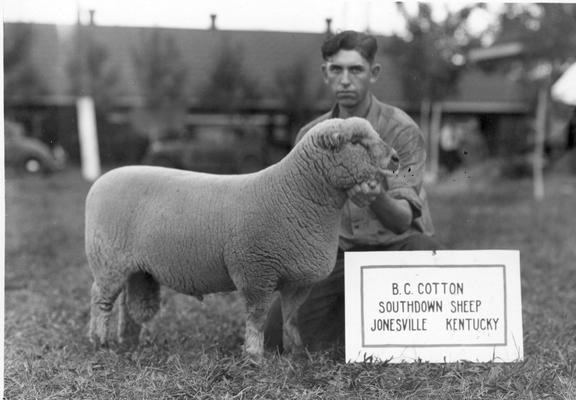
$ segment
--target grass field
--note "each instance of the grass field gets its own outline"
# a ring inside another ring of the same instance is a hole
[[[550,177],[547,181],[547,198],[542,204],[532,201],[530,181],[520,181],[464,186],[458,182],[447,182],[430,189],[430,198],[439,239],[452,249],[519,249],[521,253],[525,360],[519,363],[501,364],[474,364],[465,362],[450,364],[344,364],[342,349],[336,348],[298,358],[268,355],[260,368],[251,364],[242,357],[243,309],[235,294],[206,296],[204,302],[168,291],[164,292],[162,311],[149,326],[145,343],[135,351],[118,348],[93,350],[85,336],[88,312],[90,278],[83,251],[83,202],[89,186],[73,169],[49,178],[9,178],[6,183],[5,399],[388,399],[576,399],[576,212],[576,177]]]

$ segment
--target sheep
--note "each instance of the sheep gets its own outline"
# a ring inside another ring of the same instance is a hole
[[[101,177],[91,187],[86,200],[85,251],[94,280],[91,289],[89,337],[96,346],[107,344],[108,325],[115,300],[119,297],[118,340],[137,342],[141,325],[151,319],[159,308],[159,290],[161,285],[200,298],[205,294],[238,290],[246,308],[244,351],[250,357],[260,359],[264,353],[263,325],[275,291],[279,291],[284,323],[283,337],[285,350],[299,352],[303,346],[296,322],[298,309],[305,300],[312,285],[328,276],[335,265],[341,212],[347,200],[346,191],[357,183],[381,180],[399,167],[397,153],[382,140],[366,120],[360,118],[328,119],[314,127],[280,162],[255,173],[240,175],[217,175],[150,166],[127,166],[112,170]]]

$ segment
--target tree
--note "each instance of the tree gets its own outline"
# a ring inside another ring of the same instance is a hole
[[[524,66],[531,66],[543,59],[550,61],[562,61],[571,58],[576,58],[574,50],[576,46],[576,4],[564,4],[537,3],[533,4],[506,4],[500,16],[496,42],[507,42],[517,40],[528,44],[523,61]]]
[[[77,32],[76,39],[72,47],[68,64],[68,68],[70,73],[70,90],[71,94],[77,97],[89,95],[94,98],[96,107],[100,109],[104,109],[111,105],[117,91],[118,75],[115,66],[111,63],[109,55],[106,49],[92,37],[92,27],[84,27],[77,24]]]
[[[76,35],[69,52],[69,60],[67,66],[70,78],[70,94],[76,97],[87,96],[91,96],[94,100],[98,113],[113,105],[118,93],[118,86],[119,76],[117,67],[112,61],[106,48],[94,38],[94,26],[84,26],[78,23],[76,26]]]
[[[546,4],[506,4],[501,12],[496,33],[495,44],[515,42],[520,44],[523,50],[520,56],[498,61],[498,68],[514,76],[525,90],[525,97],[535,99],[542,83],[556,80],[567,67],[576,60],[576,4]]]
[[[500,17],[496,43],[504,43],[514,41],[521,44],[524,51],[520,56],[501,63],[501,67],[517,78],[525,89],[527,98],[535,104],[535,127],[533,167],[534,183],[534,194],[536,199],[541,200],[544,196],[543,170],[544,160],[544,148],[546,135],[549,130],[551,105],[550,98],[550,86],[560,75],[569,66],[576,61],[576,4],[554,4],[546,3],[544,4],[507,4]]]
[[[420,103],[420,126],[429,140],[430,154],[430,170],[435,175],[438,169],[438,147],[441,110],[438,103],[456,91],[459,78],[465,67],[465,55],[468,49],[480,40],[467,32],[467,21],[472,11],[477,5],[466,6],[456,11],[445,10],[445,17],[440,20],[434,18],[432,3],[419,3],[415,13],[411,13],[404,3],[399,2],[396,7],[406,23],[407,35],[393,37],[390,45],[383,49],[392,55],[399,69],[406,96],[411,103]]]
[[[120,134],[116,125],[110,123],[106,116],[107,112],[118,104],[117,100],[121,92],[120,81],[120,74],[118,65],[112,57],[107,46],[99,41],[97,35],[99,28],[92,23],[83,26],[79,20],[75,27],[75,34],[72,42],[68,44],[68,58],[66,66],[69,79],[68,93],[77,99],[88,97],[93,100],[98,149],[98,162],[110,163],[119,161],[124,158],[130,158],[137,148],[135,140],[141,139],[129,130],[123,130]],[[79,143],[74,143],[74,147],[83,146],[91,142],[89,134],[78,125]],[[89,146],[89,150],[80,148],[81,155],[88,151],[92,154],[96,154],[95,148]],[[89,168],[85,158],[81,157],[83,168]],[[77,118],[80,118],[80,108],[77,108]],[[72,147],[69,143],[67,147]]]
[[[200,88],[204,107],[217,111],[229,114],[234,114],[247,106],[252,105],[262,98],[258,81],[247,73],[243,63],[243,50],[241,46],[233,44],[226,39],[223,43],[211,69],[211,72],[204,87]]]
[[[29,24],[11,24],[9,30],[5,28],[4,53],[4,81],[5,97],[7,102],[18,100],[29,99],[36,96],[46,94],[48,90],[42,78],[32,60],[32,53],[35,40],[33,26]]]
[[[143,100],[142,105],[134,114],[134,122],[138,130],[145,131],[151,141],[155,141],[167,136],[181,133],[185,128],[188,105],[188,69],[174,40],[159,28],[152,30],[148,36],[142,40],[141,45],[133,51],[132,56],[140,92]]]
[[[306,62],[307,57],[302,57],[293,64],[284,68],[275,71],[275,89],[280,99],[284,111],[288,119],[288,131],[295,135],[300,128],[308,121],[318,101],[326,95],[325,85],[315,83],[311,76],[310,71]],[[287,145],[291,146],[292,142]]]

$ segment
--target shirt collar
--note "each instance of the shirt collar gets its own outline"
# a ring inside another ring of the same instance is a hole
[[[365,119],[370,120],[370,117],[374,114],[376,99],[373,94],[369,94],[370,98],[370,104],[368,109],[365,115],[358,117],[361,117]],[[335,103],[331,110],[330,115],[331,118],[339,118],[339,107],[338,103]]]

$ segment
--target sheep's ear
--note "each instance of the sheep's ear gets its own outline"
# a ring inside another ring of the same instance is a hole
[[[349,138],[348,138],[350,142],[354,144],[359,143],[360,143],[366,138],[366,134],[365,131],[361,130],[355,130],[350,133]]]
[[[351,143],[353,144],[362,143],[366,137],[366,133],[362,131],[334,130],[335,131],[327,132],[323,133],[319,138],[319,142],[320,146],[326,149],[331,150],[337,150],[341,148],[345,143]]]
[[[333,120],[332,121],[324,123],[320,127],[320,125],[317,126],[319,130],[317,137],[317,142],[320,147],[329,150],[336,150],[340,148],[346,139],[345,134],[342,133],[341,124]]]
[[[363,119],[357,118],[352,118],[347,121],[347,125],[345,131],[347,132],[347,136],[346,140],[354,144],[359,143],[363,143],[370,135],[370,131],[373,129],[369,122]]]
[[[349,120],[337,120],[335,119],[327,121],[317,126],[320,131],[318,135],[318,143],[320,147],[330,150],[338,150],[346,143],[362,143],[367,137],[369,124],[367,121],[357,118]]]
[[[344,141],[343,136],[339,131],[335,131],[333,132],[328,132],[324,134],[320,135],[319,141],[320,147],[330,150],[334,150],[339,149],[342,145]]]

